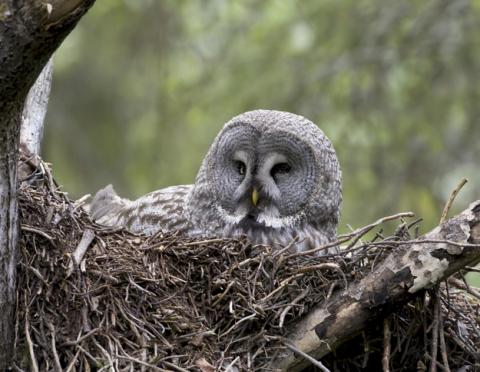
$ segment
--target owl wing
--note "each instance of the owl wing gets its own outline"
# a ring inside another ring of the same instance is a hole
[[[186,211],[186,200],[193,185],[182,185],[169,187],[152,192],[133,201],[119,197],[111,185],[97,192],[90,206],[90,214],[93,220],[101,224],[112,227],[123,227],[132,232],[141,234],[152,235],[159,232],[182,231],[186,231],[189,227],[189,221]]]

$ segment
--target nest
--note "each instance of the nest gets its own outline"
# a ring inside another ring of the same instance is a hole
[[[371,242],[363,242],[361,238],[370,228],[361,230],[344,240],[348,247],[339,253],[324,256],[294,254],[288,246],[282,249],[253,245],[245,239],[222,239],[194,240],[175,234],[140,237],[121,230],[107,229],[92,222],[81,206],[83,201],[74,202],[56,186],[47,169],[42,167],[43,171],[28,182],[23,182],[19,194],[22,229],[18,270],[18,294],[14,367],[20,370],[63,370],[72,371],[107,370],[130,371],[136,370],[173,371],[257,370],[271,370],[270,363],[285,347],[282,341],[290,325],[315,306],[370,272],[389,252],[386,245],[374,242],[408,240],[415,232],[417,221],[409,223],[401,219],[394,235],[383,237],[379,225]],[[388,317],[388,330],[391,334],[390,371],[422,370],[430,364],[432,344],[432,324],[440,322],[442,351],[448,351],[449,368],[477,367],[480,347],[480,303],[463,292],[444,285],[438,291],[424,294]],[[381,370],[385,347],[383,340],[384,324],[373,326],[323,359],[323,364],[332,371]]]

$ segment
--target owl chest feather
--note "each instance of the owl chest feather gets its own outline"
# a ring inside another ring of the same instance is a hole
[[[335,224],[323,223],[325,224],[319,224],[319,228],[307,222],[293,219],[281,226],[277,226],[273,227],[260,224],[251,224],[246,221],[236,221],[228,216],[228,214],[220,208],[216,202],[212,200],[209,189],[199,190],[192,189],[188,205],[190,220],[190,228],[187,233],[192,236],[202,236],[231,238],[232,237],[246,237],[255,244],[269,245],[275,247],[283,247],[295,241],[294,247],[299,251],[312,249],[330,242],[335,239]]]

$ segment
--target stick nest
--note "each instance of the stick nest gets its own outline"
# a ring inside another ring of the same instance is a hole
[[[287,247],[281,250],[252,244],[243,239],[222,239],[194,240],[175,234],[140,237],[121,230],[111,230],[94,224],[82,208],[57,188],[46,167],[42,166],[40,177],[34,177],[35,188],[23,181],[19,195],[22,231],[19,256],[15,357],[15,369],[47,371],[51,370],[86,371],[93,370],[216,371],[234,367],[238,370],[269,370],[269,362],[283,349],[282,336],[288,334],[288,326],[312,308],[366,275],[395,247],[384,243],[411,239],[417,224],[401,220],[393,236],[382,237],[381,226],[370,225],[343,238],[344,249],[341,253],[322,256],[314,254],[297,255]],[[443,284],[438,295],[428,293],[394,312],[388,319],[391,334],[390,371],[422,370],[430,364],[432,336],[435,321],[441,324],[440,351],[448,351],[449,366],[454,369],[469,366],[473,369],[480,352],[480,306],[478,300]],[[381,359],[384,354],[383,327],[381,321],[321,361],[334,371],[381,370]],[[361,238],[368,232],[374,236],[371,242],[363,242]],[[435,304],[441,308],[440,317],[435,316]],[[437,363],[444,368],[440,355]]]

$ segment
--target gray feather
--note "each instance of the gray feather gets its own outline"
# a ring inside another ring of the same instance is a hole
[[[111,184],[97,192],[90,206],[90,214],[92,218],[97,221],[105,220],[113,216],[118,216],[120,212],[128,206],[131,202],[118,196]]]

